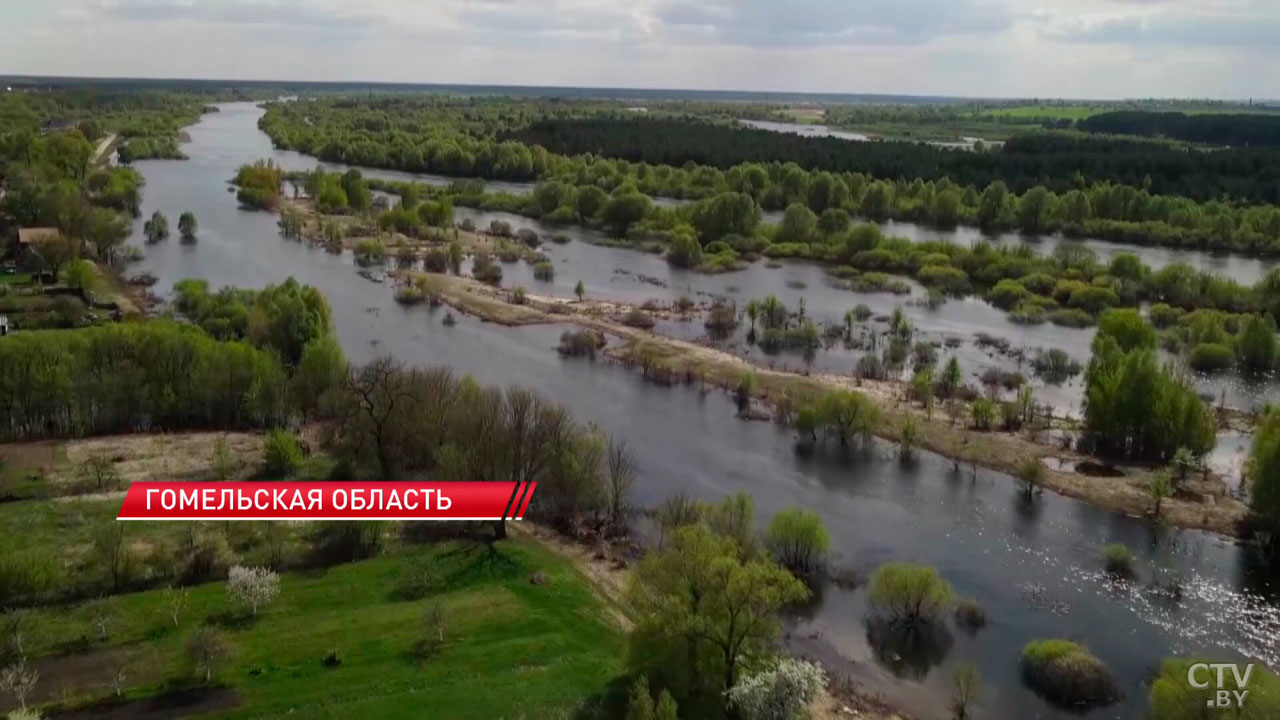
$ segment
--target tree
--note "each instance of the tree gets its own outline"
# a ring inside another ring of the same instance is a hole
[[[99,641],[105,641],[108,636],[108,629],[114,620],[112,602],[106,598],[100,597],[86,603],[84,607],[91,624],[97,629]]]
[[[1037,458],[1032,457],[1025,460],[1018,467],[1018,478],[1022,484],[1023,493],[1028,499],[1039,491],[1043,483],[1046,472],[1043,463]]]
[[[81,291],[93,291],[96,285],[97,277],[97,270],[90,260],[79,259],[71,262],[62,273],[62,280],[66,285]]]
[[[633,661],[649,671],[683,681],[692,694],[706,693],[717,696],[736,684],[739,668],[744,661],[766,655],[779,630],[775,613],[784,606],[805,599],[809,592],[792,574],[762,558],[743,562],[733,541],[713,534],[705,525],[696,524],[676,529],[662,549],[649,554],[636,568],[626,594],[639,619],[633,638]],[[698,673],[701,662],[713,662],[720,670],[720,680]]]
[[[1097,334],[1112,337],[1125,353],[1135,349],[1156,347],[1157,335],[1155,328],[1134,308],[1122,308],[1120,309],[1108,309],[1099,316]]]
[[[153,214],[144,224],[144,232],[148,241],[153,243],[165,239],[169,236],[169,227],[167,217],[157,209]]]
[[[579,280],[575,286],[574,291],[575,294],[578,298],[579,302],[582,302],[585,294],[585,286],[583,281]]]
[[[77,240],[59,231],[51,235],[43,236],[32,244],[34,249],[44,262],[48,272],[57,277],[64,266],[77,258],[79,254],[79,244]]]
[[[270,603],[279,595],[280,589],[279,575],[267,568],[235,566],[230,569],[227,582],[227,591],[230,598],[234,601],[250,607],[253,615],[257,614],[259,607]]]
[[[226,435],[220,435],[214,442],[211,461],[211,468],[214,478],[222,483],[233,479],[237,466],[236,460],[229,448]]]
[[[24,657],[16,662],[0,670],[0,689],[13,695],[22,709],[26,710],[26,698],[34,690],[39,678],[38,670],[27,665]]]
[[[636,475],[636,460],[625,440],[609,439],[607,449],[606,503],[609,526],[617,531],[625,526],[626,502]]]
[[[130,235],[130,225],[126,217],[112,210],[105,208],[93,207],[88,210],[83,236],[94,249],[98,259],[113,266],[118,249]]]
[[[965,662],[957,667],[953,675],[953,688],[951,706],[954,720],[968,720],[970,706],[978,696],[981,686],[980,674],[975,666]]]
[[[203,676],[203,680],[206,684],[211,682],[213,675],[229,654],[229,648],[226,638],[220,630],[211,626],[202,626],[193,632],[189,637],[185,648],[187,658],[196,672]]]
[[[904,421],[900,429],[899,448],[899,457],[904,463],[914,459],[916,447],[918,445],[921,432],[918,422],[913,418],[908,417]]]
[[[179,588],[171,586],[164,590],[162,595],[165,607],[172,620],[175,627],[178,627],[180,623],[180,616],[189,604],[190,596],[189,592],[184,588]]]
[[[1248,473],[1250,485],[1251,509],[1263,529],[1270,534],[1272,547],[1280,547],[1280,409],[1271,409],[1256,426],[1248,464]]]
[[[109,489],[114,489],[121,479],[111,458],[101,454],[93,454],[80,464],[77,469],[77,474],[81,482],[93,488],[99,492]]]
[[[610,228],[615,236],[621,237],[625,236],[631,225],[645,218],[651,209],[652,202],[648,196],[635,192],[615,196],[609,200],[602,210],[602,217],[604,221]]]
[[[1246,685],[1239,686],[1230,672],[1224,674],[1225,687],[1219,688],[1214,682],[1202,689],[1193,688],[1188,681],[1189,671],[1194,663],[1215,661],[1205,658],[1168,658],[1162,663],[1159,674],[1150,685],[1148,719],[1153,720],[1203,720],[1217,716],[1221,711],[1205,710],[1212,705],[1217,691],[1248,691],[1247,699],[1240,708],[1224,712],[1234,720],[1270,720],[1280,716],[1280,679],[1263,665],[1254,665]]]
[[[1268,373],[1277,366],[1277,360],[1280,356],[1280,343],[1276,336],[1276,324],[1270,315],[1258,315],[1249,315],[1242,325],[1236,344],[1236,357],[1241,368],[1252,373]]]
[[[127,523],[108,521],[98,527],[93,536],[93,551],[98,560],[105,569],[113,590],[119,590],[130,578],[132,571],[132,554],[126,542],[125,530]]]
[[[912,627],[935,622],[942,618],[954,601],[954,592],[949,584],[931,567],[906,563],[889,563],[878,568],[873,574],[870,581],[869,602],[872,610],[887,617],[890,621]]]
[[[195,240],[198,229],[198,225],[195,215],[190,211],[185,211],[180,215],[179,224],[179,229],[181,237],[184,241],[190,242]]]
[[[659,695],[658,701],[655,710],[655,720],[679,720],[678,709],[677,703],[668,690],[663,689]]]
[[[826,687],[826,676],[821,666],[812,662],[791,658],[784,658],[771,667],[744,677],[726,693],[727,704],[743,720],[794,720],[807,716],[807,710],[814,697]]]
[[[809,208],[799,203],[793,203],[786,208],[775,238],[775,242],[807,242],[814,233],[817,226],[817,218]]]
[[[448,266],[451,272],[455,275],[460,274],[463,257],[462,245],[456,240],[450,242],[448,249]]]
[[[428,642],[443,645],[445,632],[448,619],[444,603],[440,599],[436,598],[427,602],[424,608],[422,619],[422,628]]]
[[[626,720],[655,720],[655,708],[653,699],[650,693],[647,676],[641,675],[636,678],[631,687],[628,704]]]
[[[302,467],[304,462],[302,450],[296,437],[289,431],[278,428],[271,431],[264,440],[264,469],[267,474],[281,478],[293,477]]]
[[[829,535],[819,515],[815,512],[798,507],[782,510],[772,518],[765,535],[765,543],[779,563],[794,572],[807,574],[822,564],[830,547]]]
[[[945,398],[949,398],[953,397],[959,388],[963,378],[958,361],[957,357],[953,355],[949,360],[942,374],[940,386],[940,395]]]

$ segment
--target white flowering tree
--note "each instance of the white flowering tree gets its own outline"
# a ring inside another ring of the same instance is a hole
[[[737,711],[742,720],[793,720],[807,716],[807,708],[814,697],[826,684],[825,673],[819,665],[806,661],[788,658],[780,661],[772,668],[744,677],[732,688],[725,693],[729,707]]]
[[[271,603],[280,593],[279,578],[278,574],[266,568],[235,566],[230,569],[227,584],[228,595],[236,602],[251,607],[253,615],[257,614],[259,607]]]

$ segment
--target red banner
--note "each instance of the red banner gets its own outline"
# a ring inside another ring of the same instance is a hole
[[[130,486],[117,520],[470,520],[477,521],[522,520],[538,483],[491,482],[135,482]]]

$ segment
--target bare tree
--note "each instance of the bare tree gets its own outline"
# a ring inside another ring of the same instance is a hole
[[[366,443],[371,444],[384,481],[393,479],[392,447],[397,429],[396,414],[406,409],[413,398],[408,375],[399,361],[383,356],[357,369],[353,369],[348,376],[347,388],[351,401],[347,426],[349,430],[357,430],[354,437],[358,450]]]
[[[423,628],[424,634],[429,636],[434,635],[436,643],[443,644],[447,620],[446,612],[443,604],[439,599],[429,601],[424,610],[423,619]]]
[[[13,695],[22,709],[26,710],[26,699],[33,690],[39,679],[39,674],[35,669],[28,666],[24,657],[0,671],[0,689]]]
[[[635,458],[624,438],[615,440],[612,436],[607,443],[607,470],[606,497],[609,527],[616,532],[625,522],[624,515],[626,511],[627,498],[634,483],[637,467]]]
[[[120,477],[113,462],[110,458],[100,454],[95,454],[90,456],[78,466],[77,471],[82,483],[87,486],[95,489],[99,492],[117,487],[120,481]]]
[[[169,586],[163,593],[164,601],[175,627],[178,627],[180,623],[180,616],[189,603],[189,593],[186,589]]]
[[[236,566],[230,569],[227,584],[227,591],[230,597],[237,602],[250,606],[255,617],[260,606],[270,603],[280,594],[279,577],[275,572],[265,568]]]
[[[95,531],[93,546],[94,553],[105,568],[113,589],[119,589],[129,578],[131,567],[131,558],[125,535],[126,522],[108,521]]]
[[[214,627],[205,626],[200,628],[193,633],[186,644],[186,655],[197,673],[203,674],[204,682],[210,682],[215,671],[228,654],[228,645],[223,633]]]
[[[2,629],[6,649],[13,654],[20,657],[25,656],[24,641],[26,639],[27,611],[20,608],[12,608],[4,611],[0,625]]]
[[[128,664],[127,658],[122,655],[117,655],[113,661],[110,685],[117,697],[121,697],[125,688],[125,683],[127,679]]]
[[[108,636],[108,629],[113,619],[110,605],[107,599],[100,597],[85,604],[86,613],[92,626],[97,629],[99,640],[105,641]]]

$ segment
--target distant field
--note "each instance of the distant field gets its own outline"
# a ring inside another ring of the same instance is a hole
[[[1160,106],[1113,104],[1104,105],[1028,105],[1012,107],[996,108],[984,111],[987,115],[1014,118],[1036,119],[1047,118],[1079,120],[1096,114],[1118,110],[1135,110],[1155,112],[1180,112],[1189,115],[1220,114],[1280,114],[1280,109],[1272,108],[1253,108],[1243,105],[1236,105],[1220,107],[1199,107],[1195,106],[1181,107],[1176,105]]]
[[[984,111],[987,115],[1027,119],[1051,117],[1057,119],[1077,120],[1115,108],[1103,106],[1081,105],[1027,105],[1001,108]]]

